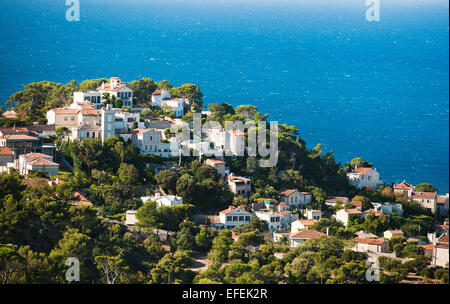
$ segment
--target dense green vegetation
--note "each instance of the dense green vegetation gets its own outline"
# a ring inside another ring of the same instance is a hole
[[[279,154],[277,167],[263,168],[258,165],[259,158],[246,156],[236,158],[224,157],[232,173],[253,178],[250,198],[235,196],[213,168],[203,163],[203,159],[182,156],[179,170],[163,170],[156,173],[149,164],[177,163],[177,159],[163,159],[155,156],[141,155],[138,149],[115,135],[105,140],[87,138],[80,141],[62,141],[69,130],[62,128],[57,130],[58,137],[52,139],[73,168],[72,173],[61,173],[59,177],[64,183],[54,186],[49,186],[38,171],[25,178],[37,181],[27,186],[17,172],[0,173],[0,273],[4,283],[65,283],[65,259],[76,256],[80,261],[82,283],[345,283],[366,283],[366,259],[362,254],[351,251],[353,234],[362,229],[380,236],[386,229],[402,229],[406,235],[426,239],[426,234],[434,230],[435,217],[418,204],[394,193],[391,186],[376,190],[366,189],[358,190],[348,185],[345,173],[357,166],[373,166],[362,158],[355,158],[343,166],[334,159],[333,152],[324,152],[319,144],[310,149],[299,136],[299,129],[282,123],[279,127]],[[308,208],[320,209],[327,215],[347,206],[341,204],[331,207],[325,205],[325,195],[340,195],[350,197],[352,202],[361,202],[364,210],[372,208],[372,202],[394,202],[403,205],[404,216],[393,214],[389,219],[385,216],[368,215],[363,222],[354,220],[347,227],[330,217],[323,218],[311,227],[324,233],[328,231],[329,237],[308,240],[291,251],[285,243],[271,244],[267,238],[267,224],[257,219],[230,230],[217,230],[194,222],[194,214],[214,214],[230,205],[243,205],[250,211],[250,204],[264,198],[277,199],[281,190],[290,188],[312,192],[313,202]],[[25,113],[25,117],[15,120],[0,118],[0,124],[4,126],[29,124],[35,121],[45,124],[45,113],[48,109],[65,105],[71,102],[73,90],[92,90],[108,79],[84,80],[80,85],[73,81],[65,85],[45,81],[25,86],[25,90],[12,95],[8,104]],[[448,269],[426,268],[430,261],[424,257],[422,248],[404,238],[392,238],[389,245],[399,258],[410,258],[407,262],[387,258],[380,261],[382,269],[381,283],[397,283],[410,272],[448,284]],[[156,82],[148,77],[128,83],[135,93],[135,103],[146,107],[140,115],[146,118],[168,114],[150,107],[151,94],[156,89],[168,89],[172,96],[188,98],[191,105],[182,120],[192,121],[192,112],[203,109],[202,94],[196,85],[185,84],[175,88],[167,81]],[[226,121],[266,120],[269,115],[260,113],[255,105],[242,105],[235,108],[226,103],[214,103],[209,106],[210,116],[203,116],[203,121],[217,121],[222,124]],[[143,204],[140,197],[154,194],[160,188],[167,193],[181,196],[184,204],[172,207],[158,207],[153,200]],[[132,230],[121,224],[125,216],[125,210],[135,209],[139,224]],[[207,256],[211,264],[206,271],[197,273],[190,269],[195,258]],[[73,206],[76,191],[83,193],[93,206]],[[434,190],[434,186],[421,183],[419,191]],[[233,241],[233,233],[239,237]]]

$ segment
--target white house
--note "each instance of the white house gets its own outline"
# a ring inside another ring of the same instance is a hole
[[[38,172],[43,171],[51,177],[58,175],[59,171],[59,164],[54,162],[53,161],[53,157],[45,154],[39,153],[30,153],[26,154],[19,155],[18,159],[14,161],[6,164],[8,167],[17,169],[21,175],[27,175],[31,171],[36,171]]]
[[[322,212],[319,210],[307,209],[305,213],[306,213],[306,215],[307,219],[312,220],[313,220],[317,221],[321,219]]]
[[[251,189],[251,179],[245,178],[246,177],[235,176],[234,174],[230,174],[227,178],[227,182],[229,187],[232,192],[243,197],[246,197],[250,195]]]
[[[158,107],[161,108],[168,108],[174,113],[175,117],[180,117],[184,115],[184,106],[186,103],[184,99],[185,98],[171,98],[171,97],[170,93],[166,90],[157,90],[152,93],[152,106]]]
[[[449,216],[449,193],[445,194],[447,195],[438,195],[437,198],[437,211],[436,211],[440,216],[447,217]]]
[[[288,189],[281,192],[280,191],[280,196],[279,200],[288,204],[289,206],[294,207],[300,207],[305,206],[311,204],[312,198],[312,194],[309,192],[300,192],[296,189]]]
[[[448,267],[449,259],[449,238],[448,233],[442,235],[435,241],[432,256],[432,264],[435,265],[443,267]]]
[[[312,229],[308,229],[293,233],[292,233],[290,237],[291,243],[291,247],[295,247],[300,244],[307,240],[311,239],[316,238],[326,237],[326,234],[323,233]]]
[[[86,91],[82,92],[74,92],[73,98],[73,104],[77,104],[81,105],[86,103],[87,102],[91,103],[96,109],[100,108],[102,104],[101,102],[102,100],[102,93],[97,91]]]
[[[298,214],[293,214],[289,211],[275,212],[271,210],[263,209],[255,212],[256,217],[266,222],[268,226],[268,229],[272,231],[277,230],[284,230],[288,228],[290,224],[298,218]]]
[[[291,233],[293,233],[297,232],[301,230],[307,229],[311,226],[315,224],[316,222],[315,220],[307,219],[298,219],[300,220],[293,221],[291,224]]]
[[[358,252],[371,253],[385,253],[389,252],[389,244],[387,240],[379,238],[375,239],[369,238],[354,238],[353,240],[355,243],[353,250]]]
[[[413,192],[411,196],[411,199],[416,202],[426,209],[431,212],[436,212],[437,206],[437,191],[433,192]]]
[[[155,201],[158,207],[164,206],[171,207],[183,204],[183,201],[181,197],[176,195],[162,195],[159,193],[155,193],[155,195],[151,196],[141,197],[142,202],[145,203],[148,201]]]
[[[243,207],[239,207],[229,206],[230,207],[226,209],[219,212],[219,221],[221,225],[228,229],[231,229],[237,226],[250,222],[252,218],[252,214],[246,211]]]
[[[162,142],[163,134],[161,130],[153,128],[149,128],[145,129],[136,129],[132,131],[132,135],[131,137],[133,146],[141,150],[141,154],[145,154],[156,155],[163,157],[177,156],[177,151],[173,151],[171,144],[168,142]]]
[[[401,194],[409,198],[411,198],[412,194],[415,190],[415,186],[414,186],[410,184],[405,181],[401,182],[403,183],[398,184],[396,183],[393,188],[394,190],[394,194]]]
[[[368,186],[372,189],[377,189],[383,185],[382,179],[381,181],[378,171],[374,168],[358,167],[351,172],[347,173],[347,177],[350,185],[351,185],[359,189],[361,189]]]
[[[222,178],[226,176],[225,161],[221,159],[207,159],[204,163],[215,168],[217,172]]]
[[[163,105],[163,100],[166,100],[171,98],[171,97],[170,93],[166,90],[155,90],[152,94],[152,106],[162,108],[164,104]]]
[[[395,236],[396,237],[404,236],[404,232],[401,230],[388,230],[384,232],[384,238],[389,240],[390,239]]]
[[[337,211],[335,216],[336,220],[341,221],[344,225],[346,228],[348,225],[348,221],[353,219],[358,218],[362,220],[365,218],[366,213],[361,211],[356,208],[352,208],[354,209],[341,209]]]
[[[126,85],[127,84],[122,83],[121,78],[117,77],[111,77],[110,79],[110,83],[104,83],[96,89],[99,92],[103,95],[103,93],[108,93],[111,95],[109,96],[114,96],[121,99],[123,103],[123,106],[127,106],[131,108],[133,107],[133,90]]]
[[[136,219],[135,212],[137,211],[133,210],[127,210],[126,212],[126,216],[125,225],[134,225],[139,221]]]
[[[403,206],[400,204],[395,204],[387,202],[385,203],[372,203],[374,207],[374,210],[379,211],[380,211],[386,214],[391,215],[395,212],[398,216],[402,216],[403,214]]]

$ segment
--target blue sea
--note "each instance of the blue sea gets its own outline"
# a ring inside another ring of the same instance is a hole
[[[66,83],[73,79],[80,82],[86,79],[119,76],[127,82],[147,76],[156,80],[167,79],[175,86],[185,83],[197,83],[203,92],[205,103],[227,102],[233,105],[254,104],[273,121],[297,126],[301,135],[311,149],[319,142],[325,151],[333,150],[337,160],[343,163],[359,156],[375,164],[385,183],[406,180],[411,183],[430,182],[443,194],[449,191],[449,9],[447,0],[380,0],[380,22],[368,22],[365,18],[365,0],[305,1],[298,0],[158,1],[80,0],[80,22],[68,22],[65,17],[68,7],[65,0],[1,0],[0,6],[2,10],[0,40],[0,105],[27,83],[45,80]]]

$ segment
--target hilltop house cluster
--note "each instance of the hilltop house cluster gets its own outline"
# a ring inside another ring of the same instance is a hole
[[[328,236],[328,228],[325,234],[312,228],[324,215],[321,210],[316,210],[308,208],[312,201],[312,194],[294,189],[287,189],[280,192],[278,199],[262,199],[257,203],[253,203],[249,206],[230,206],[216,215],[198,215],[195,219],[199,222],[218,229],[231,229],[241,225],[250,223],[253,218],[257,218],[265,222],[270,232],[270,240],[275,243],[282,241],[287,242],[290,247],[294,247],[309,239]],[[361,202],[350,202],[350,198],[329,196],[325,198],[325,205],[332,206],[341,203],[342,209],[337,210],[332,216],[346,227],[349,225],[349,221],[357,218],[363,221],[367,215],[384,216],[389,220],[391,215],[403,216],[403,205],[388,202],[380,203],[373,203],[373,208],[363,211]],[[376,256],[384,255],[391,256],[389,245],[389,239],[394,236],[406,236],[402,230],[387,230],[382,237],[363,231],[358,231],[353,238],[353,250]],[[413,236],[408,236],[407,241],[415,242],[424,249],[425,255],[432,259],[432,264],[444,267],[448,261],[448,222],[436,227],[436,232],[428,235],[429,243],[427,244]],[[444,196],[433,193],[433,202],[430,198],[432,193],[416,192],[414,187],[404,182],[394,186],[395,193],[400,191],[412,200],[427,208],[431,205],[430,212],[442,212],[442,215],[448,214],[449,195]],[[251,178],[231,174],[222,159],[207,159],[205,163],[215,168],[220,176],[226,180],[231,191],[237,195],[244,197],[249,197],[251,190]],[[157,194],[151,197],[142,197],[143,202],[153,200],[157,202],[157,206],[175,206],[183,203],[182,198],[175,195]],[[358,174],[373,174],[371,179],[364,178],[379,186],[378,171],[368,168],[357,170]],[[133,225],[137,222],[134,209],[126,212],[126,225]]]

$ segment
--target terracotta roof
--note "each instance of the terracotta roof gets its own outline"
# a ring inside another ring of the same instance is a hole
[[[370,171],[371,170],[373,169],[371,168],[364,167],[360,167],[355,169],[354,168],[353,173],[364,174]]]
[[[433,250],[433,244],[428,244],[424,245],[420,245],[417,247],[422,247],[423,249],[428,251]]]
[[[74,198],[80,199],[72,204],[77,205],[93,205],[89,200],[84,197],[84,195],[79,192],[74,192],[73,194]]]
[[[403,182],[399,184],[394,185],[394,189],[410,189],[415,187],[409,184],[404,181],[405,182]]]
[[[226,177],[228,178],[227,179],[230,181],[237,179],[239,180],[246,181],[250,181],[252,180],[244,177],[238,176],[233,176],[235,175],[231,176],[230,175]]]
[[[79,110],[77,109],[58,108],[54,108],[56,109],[52,109],[49,111],[53,111],[57,114],[78,114]]]
[[[110,83],[106,83],[105,82],[104,87],[103,89],[102,86],[100,86],[95,90],[100,91],[117,91],[125,87],[128,87],[124,84],[121,84],[114,87],[114,89],[111,89],[111,87]]]
[[[82,115],[90,115],[92,116],[101,115],[101,110],[97,109],[84,109],[80,111]]]
[[[13,151],[8,147],[0,147],[0,155],[13,155]]]
[[[312,225],[316,223],[316,221],[314,220],[302,219],[304,220],[297,220],[294,222],[298,222],[306,226]]]
[[[355,201],[350,203],[352,204],[352,205],[356,207],[362,207],[362,202]]]
[[[236,209],[240,209],[244,211],[246,211],[242,208],[237,208],[233,206],[228,206],[230,207],[226,209],[219,212],[221,214],[226,214]]]
[[[324,236],[326,236],[327,235],[323,233],[312,229],[307,229],[305,230],[304,230],[291,234],[291,239],[307,239],[318,238]]]
[[[31,159],[44,158],[48,158],[53,159],[53,157],[42,153],[36,153],[32,152],[34,153],[22,154],[18,156],[21,157],[25,157],[27,159]]]
[[[59,166],[59,164],[48,160],[49,159],[43,158],[39,158],[37,159],[27,163],[33,166]]]
[[[4,135],[13,134],[28,133],[31,131],[26,127],[0,127],[0,133]]]
[[[151,94],[154,95],[161,95],[162,94],[162,90],[156,90]]]
[[[207,161],[212,163],[215,164],[225,164],[225,162],[223,160],[219,159],[207,159]]]
[[[381,245],[381,244],[386,241],[383,239],[378,238],[378,239],[360,238],[358,237],[353,239],[356,243],[360,243],[374,245]]]
[[[11,135],[6,135],[2,137],[8,140],[30,140],[39,141],[39,138],[27,135],[21,134],[9,134]]]
[[[241,136],[245,135],[245,133],[237,129],[232,129],[234,130],[228,130],[228,132],[236,136]]]
[[[298,191],[299,190],[293,189],[288,189],[286,190],[285,190],[281,192],[280,191],[280,195],[288,197],[286,196],[289,196],[294,193]]]
[[[436,192],[413,192],[412,194],[412,198],[425,199],[434,199],[436,196]]]
[[[351,209],[345,209],[345,211],[349,214],[361,214],[364,213],[359,210],[355,208]]]
[[[437,203],[442,204],[444,204],[448,199],[449,201],[449,197],[447,196],[442,195],[438,195],[437,198]]]
[[[405,233],[401,230],[387,230],[393,235],[399,235],[403,236],[404,234]]]
[[[367,213],[372,213],[376,215],[376,216],[380,216],[385,214],[381,211],[379,211],[372,209],[366,210]]]

